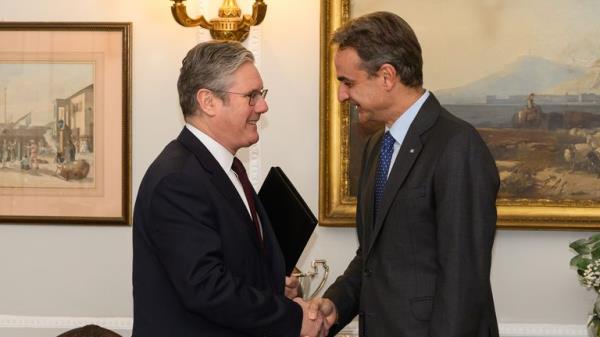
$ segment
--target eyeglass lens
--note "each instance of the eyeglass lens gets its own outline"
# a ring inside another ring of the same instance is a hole
[[[249,97],[249,104],[252,106],[254,106],[257,102],[260,96],[261,97],[264,99],[265,99],[268,91],[268,89],[262,89],[264,90],[256,91],[252,92]]]

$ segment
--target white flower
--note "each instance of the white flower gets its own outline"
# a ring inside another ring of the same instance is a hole
[[[600,287],[600,260],[595,260],[588,265],[584,271],[582,276],[581,281],[583,285],[589,288],[593,287],[596,288]]]

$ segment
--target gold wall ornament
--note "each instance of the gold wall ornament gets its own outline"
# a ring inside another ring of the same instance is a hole
[[[292,272],[292,276],[298,277],[300,281],[303,300],[309,300],[315,297],[323,288],[328,277],[329,273],[329,267],[326,260],[322,259],[312,260],[311,266],[313,271],[304,272],[300,271],[296,266]],[[312,280],[319,274],[319,266],[321,266],[323,270],[323,274],[319,283],[314,291],[310,292],[311,284]]]
[[[235,0],[225,0],[219,9],[218,18],[207,21],[203,15],[196,18],[190,18],[187,13],[186,7],[183,0],[170,0],[174,2],[171,8],[174,19],[181,25],[187,27],[194,27],[199,26],[209,30],[213,39],[224,40],[233,40],[242,42],[247,38],[251,26],[259,25],[265,18],[267,7],[263,0],[256,0],[253,5],[252,15],[243,15]]]

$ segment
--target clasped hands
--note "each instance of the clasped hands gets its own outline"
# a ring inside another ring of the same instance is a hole
[[[337,311],[333,302],[326,298],[315,298],[309,301],[304,301],[299,295],[299,281],[297,277],[286,277],[285,294],[287,297],[292,299],[301,306],[303,313],[302,326],[300,334],[301,337],[323,337],[327,336],[331,327],[337,320]]]

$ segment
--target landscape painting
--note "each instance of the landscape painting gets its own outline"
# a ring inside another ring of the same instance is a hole
[[[23,63],[0,61],[0,188],[94,188],[94,63],[28,62]]]
[[[391,11],[405,19],[414,30],[421,44],[423,58],[424,86],[453,114],[471,123],[479,132],[495,158],[501,181],[497,202],[498,226],[504,228],[535,229],[600,229],[600,19],[600,0],[530,0],[524,1],[502,0],[426,0],[417,2],[405,0],[321,0],[321,110],[319,223],[325,226],[355,226],[357,186],[363,146],[368,136],[382,125],[360,125],[351,106],[337,102],[338,85],[334,65],[336,46],[329,43],[334,31],[349,19],[376,11]]]
[[[501,179],[499,198],[507,200],[524,199],[538,204],[569,201],[590,203],[600,201],[600,21],[597,16],[600,11],[600,1],[537,0],[523,1],[503,1],[495,0],[476,2],[461,0],[443,2],[437,1],[412,2],[398,1],[353,2],[351,8],[352,17],[376,10],[391,10],[403,17],[414,29],[423,47],[424,69],[424,86],[431,91],[450,112],[474,125],[488,145],[496,161]]]

